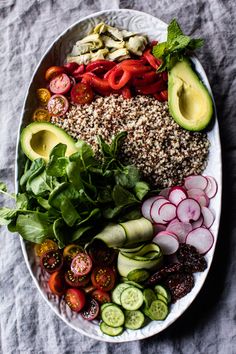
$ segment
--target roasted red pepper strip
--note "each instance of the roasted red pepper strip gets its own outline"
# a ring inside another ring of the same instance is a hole
[[[167,101],[168,99],[168,91],[166,90],[164,90],[158,93],[154,93],[153,95],[158,101],[163,102]]]
[[[86,65],[82,64],[78,66],[77,69],[76,69],[72,72],[72,76],[76,79],[80,79],[82,74],[83,74],[85,70],[85,66]]]
[[[134,86],[140,86],[147,85],[149,83],[153,83],[155,81],[159,80],[160,76],[154,71],[150,71],[150,72],[145,73],[137,77],[134,77],[133,81],[132,82]]]
[[[140,75],[147,72],[151,71],[153,69],[149,66],[139,65],[131,66],[133,65],[124,65],[123,64],[122,69],[128,72],[133,76],[136,75],[134,76]]]
[[[153,68],[157,70],[161,63],[161,61],[159,59],[155,58],[151,52],[152,49],[150,48],[146,50],[145,50],[143,54],[143,56],[149,63]]]
[[[86,67],[86,72],[92,72],[96,74],[100,74],[105,73],[115,66],[116,66],[116,63],[112,61],[106,60],[96,60],[96,61],[89,63]]]
[[[147,63],[146,59],[144,58],[140,59],[127,59],[122,61],[121,63],[117,64],[118,66],[122,67],[128,65],[136,66],[137,65],[142,65],[142,66]]]
[[[108,91],[110,94],[111,88],[109,85],[107,80],[97,77],[96,75],[90,72],[86,73],[85,72],[82,76],[82,82],[88,83],[93,88],[97,91],[102,94],[108,94]]]
[[[127,86],[126,86],[122,88],[121,93],[124,99],[130,99],[132,97],[132,93],[129,87]]]
[[[162,80],[160,80],[152,84],[136,88],[136,91],[139,93],[147,95],[148,94],[153,94],[161,91],[165,89],[166,87],[166,83]]]
[[[124,69],[120,67],[116,66],[115,68],[116,69],[112,71],[108,77],[108,82],[111,88],[115,90],[118,90],[125,86],[130,80],[132,76],[131,73]]]

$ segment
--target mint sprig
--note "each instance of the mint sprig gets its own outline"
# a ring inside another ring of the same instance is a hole
[[[184,35],[183,31],[181,30],[180,26],[176,20],[177,19],[173,19],[168,26],[167,33],[167,42],[162,42],[153,47],[153,55],[157,58],[161,59],[162,63],[157,71],[161,72],[165,70],[170,70],[178,61],[182,61],[186,55],[188,51],[192,51],[203,46],[204,40],[200,38],[192,39],[188,36]]]

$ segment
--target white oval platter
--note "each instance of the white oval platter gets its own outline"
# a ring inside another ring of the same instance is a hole
[[[21,238],[21,244],[25,260],[31,275],[38,289],[48,304],[59,317],[66,323],[80,333],[95,339],[110,342],[123,342],[143,339],[156,334],[162,331],[175,321],[191,304],[199,292],[204,283],[210,267],[214,254],[219,226],[221,207],[221,197],[222,183],[221,172],[222,168],[221,163],[221,148],[219,134],[219,129],[215,113],[215,120],[212,129],[207,133],[211,144],[208,164],[204,174],[213,176],[218,181],[218,192],[215,198],[211,202],[211,207],[215,213],[215,221],[211,229],[215,239],[214,245],[206,256],[208,267],[206,271],[202,273],[195,273],[195,285],[192,291],[183,298],[171,306],[170,312],[165,321],[153,321],[145,327],[137,331],[128,330],[124,331],[123,334],[117,337],[110,337],[102,333],[99,328],[96,321],[92,322],[83,320],[81,316],[70,311],[64,300],[60,300],[57,296],[51,294],[48,288],[47,282],[48,276],[42,272],[40,267],[35,258],[32,244],[26,243]],[[35,90],[44,85],[44,75],[45,71],[49,66],[62,64],[66,56],[71,50],[73,45],[76,41],[84,36],[98,23],[103,21],[119,28],[146,34],[150,40],[164,41],[166,37],[167,24],[156,18],[146,13],[125,9],[121,10],[109,10],[96,13],[79,20],[65,31],[58,37],[47,51],[38,65],[30,83],[26,96],[19,129],[17,149],[16,176],[15,180],[16,186],[16,191],[18,191],[18,181],[21,174],[24,163],[24,157],[20,147],[19,140],[20,130],[29,123],[36,104],[34,98]],[[199,61],[195,58],[193,58],[196,70],[211,93],[210,86],[205,73]]]

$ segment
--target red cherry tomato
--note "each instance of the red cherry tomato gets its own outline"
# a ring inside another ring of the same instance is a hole
[[[67,111],[69,107],[69,103],[67,99],[67,98],[62,95],[53,95],[50,99],[48,103],[48,110],[51,115],[56,116],[60,116],[64,115]]]
[[[76,276],[71,270],[67,270],[65,274],[65,280],[68,285],[72,287],[82,287],[86,286],[89,282],[90,281],[90,277],[88,275],[80,276]]]
[[[94,299],[92,298],[88,298],[86,304],[81,313],[81,316],[85,319],[90,321],[95,319],[98,316],[99,312],[99,306],[98,302]]]
[[[64,277],[62,272],[57,271],[50,275],[48,285],[49,283],[49,287],[52,293],[59,296],[63,295],[65,291],[65,284]]]
[[[65,94],[70,90],[71,86],[71,81],[69,77],[64,73],[62,73],[53,78],[50,82],[49,87],[51,92],[55,94]]]
[[[78,104],[88,104],[92,102],[94,95],[94,94],[91,88],[88,84],[84,83],[79,83],[74,86],[73,87],[71,91],[71,99],[73,103]]]
[[[70,266],[72,259],[79,253],[83,250],[82,247],[76,244],[71,244],[67,246],[66,246],[63,251],[63,256],[66,263],[67,264]]]
[[[91,295],[92,297],[93,298],[98,301],[98,302],[102,304],[105,303],[111,302],[111,298],[108,292],[103,291],[103,290],[98,289],[94,291],[93,291]]]
[[[80,312],[85,305],[86,301],[85,293],[82,290],[78,289],[71,288],[66,291],[65,300],[67,304],[71,309],[71,310],[76,312]]]
[[[41,265],[41,266],[46,272],[50,274],[61,269],[63,265],[63,258],[61,253],[57,250],[50,250],[43,254],[40,259]]]
[[[82,276],[86,275],[91,271],[92,267],[92,261],[90,257],[85,253],[80,252],[72,261],[71,264],[71,269],[73,273],[77,276]]]
[[[98,266],[93,271],[91,277],[92,284],[98,289],[104,290],[105,291],[109,291],[113,289],[115,284],[115,275],[114,271],[110,268],[105,266],[102,267]]]
[[[53,66],[49,68],[48,68],[45,74],[45,78],[48,82],[49,81],[56,76],[61,74],[64,73],[65,69],[63,67],[59,66]]]

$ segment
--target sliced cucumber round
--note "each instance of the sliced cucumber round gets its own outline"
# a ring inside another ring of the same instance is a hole
[[[111,336],[116,336],[120,335],[123,331],[123,327],[121,326],[117,327],[113,327],[109,326],[104,322],[101,322],[100,327],[101,331],[105,334]]]
[[[161,285],[159,285],[159,284],[155,286],[154,289],[154,290],[156,294],[160,294],[166,298],[168,303],[170,303],[171,299],[171,296],[169,292],[166,288]]]
[[[143,269],[135,269],[131,271],[127,274],[127,276],[128,280],[137,282],[138,283],[143,282],[149,278],[149,272],[147,270]]]
[[[150,307],[152,302],[156,300],[157,298],[155,293],[152,289],[146,288],[145,290],[144,288],[143,294],[145,306],[148,308]]]
[[[100,308],[100,309],[102,312],[104,308],[108,306],[113,305],[113,303],[103,303]]]
[[[156,295],[157,299],[162,301],[168,305],[168,301],[166,297],[165,298],[162,294],[158,294]]]
[[[144,285],[143,287],[142,285],[130,280],[127,279],[123,281],[125,282],[125,283],[130,285],[131,286],[137,287],[139,289],[143,290],[144,289]]]
[[[156,300],[152,302],[150,307],[147,309],[145,309],[145,314],[152,320],[163,320],[167,317],[169,310],[168,312],[168,307],[163,301],[159,300]]]
[[[145,317],[142,312],[138,310],[133,310],[135,311],[126,311],[125,314],[125,321],[124,326],[129,329],[136,330],[134,329],[138,329],[142,327],[145,321]]]
[[[122,291],[130,286],[130,285],[126,283],[121,283],[119,284],[118,284],[112,292],[112,296],[111,297],[113,302],[119,305],[121,305],[120,297],[122,292],[124,292]]]
[[[124,324],[125,318],[124,314],[120,308],[118,306],[114,305],[110,305],[103,308],[103,309],[101,313],[101,317],[104,322],[109,326],[114,327],[114,328],[122,326]]]
[[[131,286],[127,288],[121,293],[121,295],[120,299],[122,307],[127,310],[136,310],[140,308],[142,306],[143,302],[143,295],[141,290],[135,287]]]

